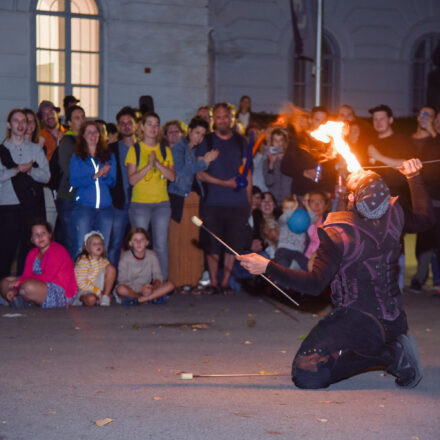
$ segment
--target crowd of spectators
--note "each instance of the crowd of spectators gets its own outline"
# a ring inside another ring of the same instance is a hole
[[[192,216],[199,216],[207,227],[238,252],[255,252],[263,254],[286,266],[306,271],[311,270],[315,253],[319,245],[318,229],[330,211],[338,209],[344,201],[346,169],[340,158],[322,153],[322,146],[309,133],[330,119],[344,122],[344,137],[364,168],[375,168],[402,203],[409,203],[408,187],[397,169],[405,159],[417,157],[424,161],[423,176],[431,196],[438,221],[434,228],[417,236],[416,254],[418,266],[410,285],[412,292],[420,292],[432,265],[434,287],[439,289],[440,279],[437,258],[440,246],[440,188],[438,176],[440,153],[440,114],[430,107],[423,107],[418,114],[416,131],[409,137],[394,130],[392,109],[383,104],[370,109],[372,124],[357,116],[350,105],[342,105],[334,116],[325,107],[315,107],[309,112],[296,110],[265,125],[251,109],[251,98],[243,95],[236,110],[228,103],[200,107],[188,123],[172,119],[161,126],[159,115],[151,111],[143,113],[126,105],[116,114],[116,124],[90,119],[74,96],[64,98],[64,125],[60,121],[59,110],[51,101],[42,101],[36,113],[29,109],[12,109],[7,117],[7,134],[0,147],[0,215],[2,219],[0,257],[1,300],[4,305],[54,307],[71,305],[108,306],[113,301],[129,305],[150,302],[161,303],[172,292],[199,294],[234,294],[251,275],[236,263],[234,255],[203,229],[199,230],[191,221]],[[400,266],[404,267],[403,251]]]

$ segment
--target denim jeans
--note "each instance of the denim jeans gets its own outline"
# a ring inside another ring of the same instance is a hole
[[[122,244],[125,237],[125,233],[128,222],[128,206],[123,209],[112,208],[113,212],[113,219],[110,242],[109,246],[108,257],[110,262],[113,266],[117,268],[119,262],[121,251]]]
[[[76,250],[74,246],[74,231],[72,227],[72,214],[74,206],[74,201],[69,199],[62,198],[58,198],[55,200],[58,215],[55,230],[55,237],[56,241],[63,245],[69,253],[73,259]]]
[[[99,231],[103,234],[106,250],[108,250],[112,226],[113,212],[111,207],[97,209],[83,205],[75,204],[72,214],[72,224],[74,232],[74,251],[75,257],[81,252],[85,234],[93,230]]]
[[[131,202],[129,209],[129,216],[131,227],[142,227],[147,230],[151,221],[153,240],[153,248],[158,257],[164,279],[165,281],[168,276],[168,231],[171,214],[171,209],[169,201],[156,203],[143,203]]]

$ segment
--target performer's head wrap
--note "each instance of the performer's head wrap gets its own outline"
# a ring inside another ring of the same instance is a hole
[[[390,190],[380,175],[370,170],[368,171],[364,171],[358,181],[354,191],[354,205],[359,214],[368,219],[379,219],[385,214],[389,206],[390,198]]]

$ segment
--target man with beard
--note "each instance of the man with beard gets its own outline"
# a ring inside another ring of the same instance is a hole
[[[50,161],[64,134],[67,130],[60,124],[58,112],[60,111],[59,107],[55,107],[51,101],[44,100],[39,104],[37,115],[44,128],[40,131],[40,135],[45,139],[45,145],[47,149],[46,154],[47,160]]]
[[[118,267],[122,244],[124,239],[127,226],[129,220],[128,215],[128,209],[131,198],[131,187],[128,180],[128,171],[125,162],[128,151],[136,142],[135,129],[136,131],[136,113],[131,107],[125,106],[117,113],[116,118],[120,139],[116,142],[110,144],[109,148],[115,155],[117,166],[117,171],[116,184],[110,191],[112,196],[113,216],[113,221],[108,256],[112,265]]]
[[[374,172],[361,170],[346,178],[350,211],[331,212],[319,230],[320,243],[312,271],[306,272],[285,268],[257,254],[239,256],[242,266],[253,274],[264,274],[273,280],[303,293],[318,295],[331,281],[332,299],[335,308],[311,330],[299,349],[294,359],[292,369],[292,379],[299,388],[322,388],[372,367],[381,367],[396,376],[396,384],[403,387],[415,387],[422,378],[415,339],[407,336],[408,328],[397,278],[397,263],[400,250],[400,237],[403,232],[415,232],[429,228],[435,220],[429,197],[419,174],[422,165],[419,159],[411,159],[403,163],[400,169],[410,186],[413,211],[404,211],[395,197],[390,197],[390,191],[382,178]]]
[[[215,161],[211,162],[208,169],[198,174],[199,179],[206,183],[204,196],[201,203],[200,214],[205,224],[216,234],[223,237],[233,248],[243,251],[248,245],[247,221],[249,216],[252,186],[251,171],[247,175],[247,187],[237,188],[236,179],[240,166],[246,162],[247,144],[246,139],[232,130],[233,118],[231,110],[227,103],[219,103],[214,106],[213,116],[214,124],[214,132],[207,135],[201,144],[197,147],[195,153],[197,157],[203,156],[209,151],[213,149],[219,150],[219,156]],[[226,294],[233,293],[229,286],[229,282],[235,259],[234,255],[228,252],[224,254],[223,274],[220,286],[218,286],[218,278],[219,260],[222,249],[218,242],[209,235],[201,231],[201,241],[206,253],[211,283],[210,293],[220,292]]]

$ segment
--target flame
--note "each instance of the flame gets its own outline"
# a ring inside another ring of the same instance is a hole
[[[343,136],[344,122],[329,121],[324,124],[320,125],[317,129],[310,133],[311,136],[319,141],[326,143],[331,143],[332,147],[343,157],[347,165],[348,172],[356,172],[362,168],[354,154],[350,151],[350,147],[344,140]]]

